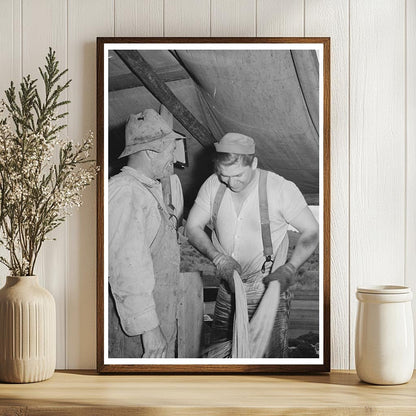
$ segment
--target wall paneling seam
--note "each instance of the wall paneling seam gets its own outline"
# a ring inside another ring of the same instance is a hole
[[[404,143],[404,191],[405,195],[404,212],[404,242],[403,261],[404,265],[403,272],[403,285],[407,285],[407,222],[408,180],[408,126],[408,93],[407,89],[408,71],[407,65],[408,63],[408,39],[407,14],[408,10],[407,3],[408,0],[404,0]]]
[[[64,354],[65,368],[68,368],[68,306],[69,302],[67,301],[68,287],[68,266],[69,262],[68,259],[70,254],[68,249],[69,249],[68,241],[70,230],[69,231],[68,218],[65,222],[65,254],[66,252],[65,261],[64,286],[64,320],[65,324],[64,339]],[[67,24],[66,33],[66,68],[70,68],[69,55],[69,1],[71,0],[66,0],[66,20]],[[66,75],[66,81],[70,80],[69,75],[69,70]],[[66,92],[66,100],[70,99],[69,98],[68,89]],[[66,117],[69,122],[69,113]],[[68,127],[66,130],[68,136],[69,134]],[[67,112],[69,104],[66,104]]]
[[[23,36],[24,33],[23,28],[23,4],[24,0],[20,0],[20,23],[19,21],[20,27],[20,78],[21,81],[23,77],[23,45],[24,47]],[[14,43],[13,45],[13,50],[14,48]]]
[[[306,0],[303,0],[303,35],[305,38],[306,34]]]
[[[23,23],[22,25],[23,19],[23,0],[19,0],[19,4],[20,10],[19,9],[20,17],[20,23],[19,21],[20,27],[20,60],[19,75],[19,79],[21,80],[23,76]],[[13,54],[14,52],[15,42],[14,44],[13,42]]]
[[[210,37],[212,37],[212,0],[208,0],[210,1],[210,8],[209,6],[210,14],[209,12],[210,20],[209,26],[210,32]]]
[[[348,270],[347,274],[348,278],[348,346],[348,369],[351,369],[351,344],[352,346],[351,337],[352,332],[351,311],[352,308],[351,303],[351,230],[351,173],[350,175],[351,167],[351,92],[351,0],[348,0],[348,135],[348,154],[347,158],[348,162]]]

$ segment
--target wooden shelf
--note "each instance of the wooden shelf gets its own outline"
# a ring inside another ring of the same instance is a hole
[[[408,384],[396,386],[377,386],[361,383],[354,372],[334,372],[330,374],[312,375],[232,376],[124,375],[98,375],[92,371],[58,371],[51,379],[40,383],[28,384],[0,384],[0,415],[112,415],[189,415],[193,414],[208,415],[355,415],[371,414],[382,415],[416,415],[416,374]]]

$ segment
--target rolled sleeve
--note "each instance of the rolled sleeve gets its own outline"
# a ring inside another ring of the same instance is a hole
[[[149,245],[146,241],[146,221],[144,209],[138,205],[131,188],[125,187],[110,193],[109,204],[109,281],[122,327],[126,334],[132,336],[141,334],[158,326],[159,322],[154,302],[153,293],[155,282],[152,259]]]

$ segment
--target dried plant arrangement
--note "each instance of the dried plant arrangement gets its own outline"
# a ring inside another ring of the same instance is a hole
[[[51,231],[60,225],[71,212],[71,208],[80,206],[82,191],[93,181],[97,170],[95,161],[90,158],[90,152],[93,145],[93,136],[91,132],[81,143],[75,144],[70,140],[61,138],[59,134],[67,125],[63,122],[68,113],[63,110],[70,101],[60,98],[71,82],[63,80],[67,70],[60,71],[55,52],[50,47],[44,68],[39,68],[44,88],[38,89],[37,79],[33,79],[28,75],[24,77],[18,91],[12,81],[6,92],[6,100],[0,103],[0,244],[6,248],[10,258],[0,257],[0,262],[7,266],[12,276],[31,276],[41,247]]]

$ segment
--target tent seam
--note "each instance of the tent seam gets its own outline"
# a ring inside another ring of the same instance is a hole
[[[303,101],[307,110],[309,117],[316,133],[318,137],[317,144],[319,141],[319,131],[316,126],[311,115],[302,86],[296,66],[295,62],[293,58],[293,53],[291,49],[290,52],[290,53],[294,69],[300,88],[303,99]]]

